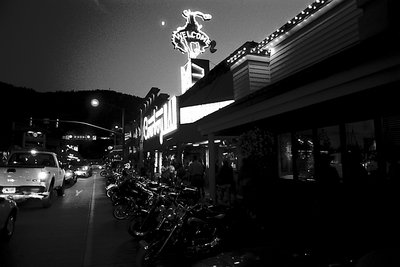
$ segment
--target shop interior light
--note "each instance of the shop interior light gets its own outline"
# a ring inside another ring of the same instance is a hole
[[[205,104],[180,108],[180,120],[181,124],[187,124],[195,122],[208,115],[234,102],[234,100],[226,100],[228,101],[224,101],[213,103]]]

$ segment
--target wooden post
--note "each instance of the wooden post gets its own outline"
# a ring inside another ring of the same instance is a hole
[[[215,169],[215,165],[216,157],[215,153],[214,134],[212,133],[208,135],[208,139],[209,159],[209,171],[208,175],[209,179],[209,188],[210,196],[213,201],[214,204],[216,204],[216,186]]]

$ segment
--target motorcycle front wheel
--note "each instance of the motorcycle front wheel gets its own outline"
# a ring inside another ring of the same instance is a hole
[[[139,249],[136,255],[136,265],[134,266],[143,267],[160,267],[164,266],[159,258],[155,255],[159,248],[161,247],[162,243],[159,241],[155,241],[148,244],[143,240],[142,239],[139,243]]]
[[[137,214],[131,221],[128,228],[128,233],[134,238],[144,238],[146,235],[151,229],[151,228],[156,226],[156,224],[152,222],[149,218],[146,222],[145,219],[147,215],[148,214]]]
[[[107,197],[112,198],[110,197],[114,194],[115,190],[112,188],[108,189],[106,189],[106,193]]]
[[[121,197],[118,195],[117,190],[116,188],[115,191],[114,189],[112,193],[111,191],[111,195],[110,197],[112,204],[116,204],[117,202],[118,201],[119,201]]]
[[[113,213],[114,218],[118,219],[119,220],[124,220],[128,218],[129,217],[128,206],[126,205],[121,205],[123,204],[119,205],[118,205],[114,208]]]

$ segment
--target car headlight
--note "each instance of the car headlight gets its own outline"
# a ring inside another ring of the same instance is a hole
[[[42,172],[39,172],[38,176],[39,180],[43,180],[47,178],[49,173],[50,172],[46,172],[40,171]]]
[[[89,167],[87,166],[83,166],[82,169],[83,170],[85,171],[89,169]]]
[[[73,172],[71,171],[66,171],[65,176],[68,178],[72,176],[73,176]]]

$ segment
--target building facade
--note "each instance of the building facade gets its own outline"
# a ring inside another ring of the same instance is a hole
[[[332,223],[353,229],[360,223],[362,230],[394,225],[393,217],[389,209],[396,208],[397,192],[399,188],[400,130],[400,115],[396,94],[400,84],[400,55],[396,43],[399,24],[395,12],[399,6],[398,1],[359,0],[337,0],[327,1],[319,0],[310,5],[295,17],[255,46],[239,49],[228,59],[234,78],[235,103],[202,119],[199,123],[199,130],[211,142],[221,136],[238,136],[255,128],[262,129],[272,134],[275,171],[271,173],[256,173],[260,185],[264,186],[257,196],[262,204],[278,201],[290,216],[286,217],[277,212],[289,224],[301,224],[300,216],[315,216],[316,202],[328,205]],[[374,225],[367,219],[371,216],[381,216],[384,222]],[[259,215],[264,217],[268,206],[259,209]],[[257,58],[260,53],[268,56],[261,60]]]
[[[185,167],[190,163],[194,156],[200,159],[208,169],[208,139],[200,134],[197,123],[202,118],[232,103],[234,98],[233,93],[233,81],[232,74],[229,67],[226,62],[222,62],[211,70],[208,74],[197,82],[180,96],[169,96],[157,105],[147,104],[146,110],[142,107],[143,115],[141,119],[142,129],[142,153],[150,166],[146,168],[151,170],[151,176],[160,175],[162,166],[165,161],[169,163],[180,164]],[[148,99],[159,99],[158,92]]]

